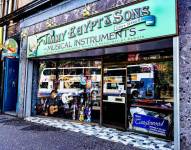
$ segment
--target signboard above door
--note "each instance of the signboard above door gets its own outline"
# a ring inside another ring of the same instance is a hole
[[[177,34],[176,21],[176,0],[166,0],[165,3],[160,0],[148,0],[132,5],[121,8],[99,15],[77,22],[64,26],[50,30],[34,35],[28,37],[27,57],[30,58],[50,55],[71,52],[76,51],[96,48],[101,47],[111,46],[144,40],[152,39],[162,37],[168,36],[172,36]]]
[[[9,39],[7,39],[2,47],[3,49],[2,56],[1,60],[2,59],[3,61],[4,57],[14,58],[17,58],[18,56],[18,44],[16,40],[11,38]]]

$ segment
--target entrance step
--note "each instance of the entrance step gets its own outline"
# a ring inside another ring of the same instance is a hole
[[[5,112],[4,113],[4,114],[12,116],[17,116],[16,112],[14,111],[7,111]]]

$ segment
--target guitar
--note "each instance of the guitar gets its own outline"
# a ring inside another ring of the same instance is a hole
[[[49,108],[49,114],[53,115],[54,113],[58,112],[58,106],[56,105],[50,105]]]
[[[37,113],[40,114],[43,112],[43,106],[41,104],[37,104],[35,108]]]

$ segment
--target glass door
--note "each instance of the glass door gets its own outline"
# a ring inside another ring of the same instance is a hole
[[[125,129],[126,125],[126,82],[126,68],[120,67],[104,67],[103,87],[103,124],[113,126],[117,128],[120,128]]]

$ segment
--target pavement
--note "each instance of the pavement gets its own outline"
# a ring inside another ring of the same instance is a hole
[[[83,133],[79,132],[73,132],[69,130],[65,130],[60,128],[54,128],[54,127],[32,122],[27,121],[10,116],[6,115],[0,115],[0,150],[140,150],[140,148],[137,148],[130,144],[126,145],[122,143],[109,141],[107,140],[102,139],[95,136],[87,135]]]
[[[137,148],[151,150],[173,150],[174,146],[173,142],[164,140],[165,139],[161,139],[143,134],[136,133],[134,132],[124,131],[120,131],[116,129],[95,125],[90,124],[78,121],[68,120],[60,118],[47,117],[41,116],[35,116],[33,117],[28,117],[24,119],[26,120],[35,123],[46,125],[60,129],[62,129],[73,132],[80,133],[98,138],[117,143],[121,143],[125,145],[130,146],[130,145]]]

